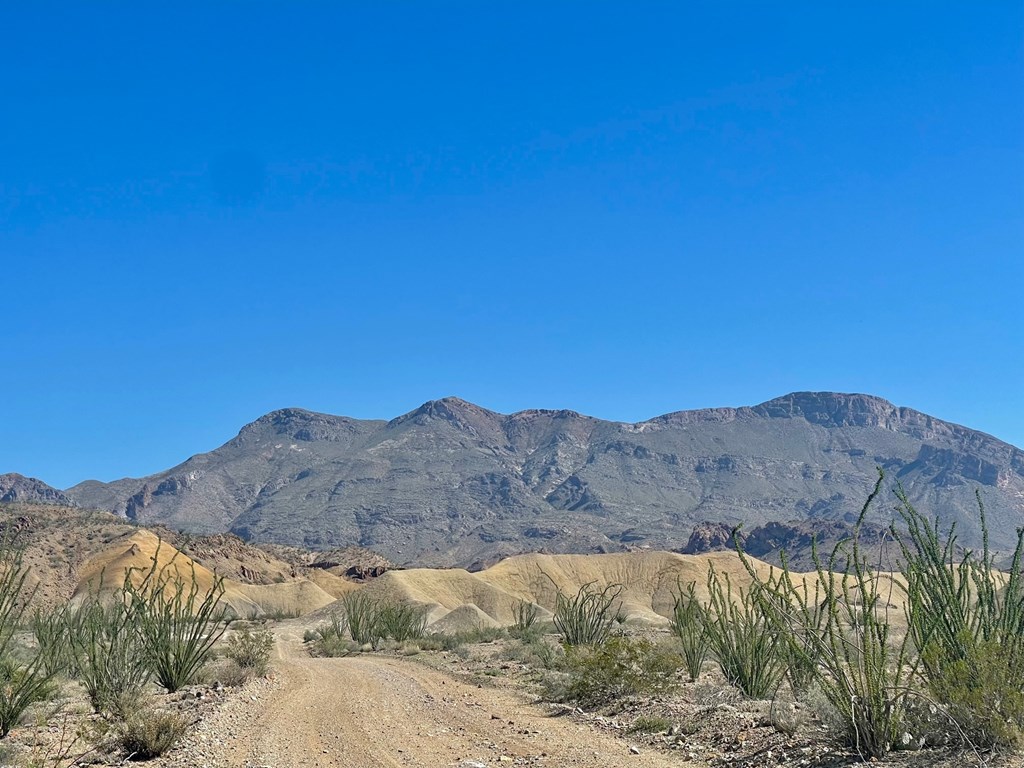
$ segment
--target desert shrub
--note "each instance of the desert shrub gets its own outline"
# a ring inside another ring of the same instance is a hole
[[[459,637],[449,633],[435,632],[424,635],[419,641],[421,650],[430,651],[452,651],[463,644],[463,640]]]
[[[671,721],[663,717],[657,716],[640,716],[627,729],[626,733],[662,733],[668,731],[672,725]]]
[[[511,630],[516,636],[521,637],[532,633],[537,623],[539,616],[539,606],[535,603],[524,601],[519,601],[512,604],[513,622]]]
[[[941,536],[938,521],[930,522],[911,505],[902,488],[897,488],[898,509],[905,530],[893,529],[901,547],[909,635],[920,654],[922,671],[930,692],[957,724],[964,737],[976,746],[1024,747],[1024,572],[1021,565],[1024,552],[1024,530],[1019,529],[1017,543],[1008,573],[999,573],[988,545],[988,529],[981,497],[977,497],[983,544],[982,553],[958,552],[955,525]]]
[[[508,636],[508,631],[501,627],[479,626],[456,632],[432,632],[424,635],[416,641],[422,650],[433,650],[456,651],[468,645],[491,643]]]
[[[342,616],[338,618],[338,622],[343,621],[352,639],[359,644],[367,643],[376,646],[382,638],[380,620],[381,603],[377,600],[360,591],[346,595],[342,602]]]
[[[892,582],[886,588],[880,568],[872,569],[861,546],[860,533],[867,512],[881,490],[884,474],[880,473],[875,486],[864,505],[850,538],[836,544],[827,562],[822,560],[816,546],[811,547],[817,578],[812,591],[804,580],[795,582],[784,559],[781,571],[774,570],[767,578],[761,577],[741,550],[740,554],[755,585],[752,593],[775,634],[785,642],[789,659],[797,658],[812,675],[815,688],[835,713],[833,724],[841,741],[869,759],[885,756],[902,734],[908,694],[916,672],[916,662],[908,652],[908,636],[899,641],[893,637],[888,619]]]
[[[190,723],[182,714],[174,712],[157,712],[144,711],[135,713],[128,717],[119,730],[116,741],[119,748],[130,760],[147,760],[161,756],[181,741],[188,729]]]
[[[508,636],[507,630],[503,627],[483,626],[478,626],[459,632],[455,633],[455,637],[459,639],[463,644],[482,644],[495,642]]]
[[[68,768],[95,763],[107,732],[105,721],[83,722],[74,722],[78,719],[65,712],[61,717],[59,725],[50,727],[50,732],[56,736],[50,739],[35,739],[27,755],[22,753],[17,760],[11,755],[0,755],[0,765],[15,765],[21,768]]]
[[[136,709],[144,687],[151,677],[149,657],[138,629],[135,612],[130,604],[118,601],[105,605],[97,599],[92,599],[78,609],[64,614],[68,643],[73,659],[73,671],[84,687],[90,702],[96,712],[123,718]]]
[[[676,673],[683,662],[678,655],[645,639],[636,639],[623,636],[612,636],[599,645],[587,645],[569,646],[566,651],[565,667],[568,673],[567,697],[584,706],[598,706],[625,696],[656,695],[670,692],[676,685]]]
[[[934,646],[926,649],[923,659],[925,665],[934,664],[941,667],[941,674],[928,680],[930,690],[956,725],[964,738],[976,746],[1011,748],[1017,750],[1024,748],[1024,693],[1020,668],[1011,651],[990,639],[971,646],[962,658],[937,661],[935,655],[943,652]]]
[[[27,665],[15,661],[10,657],[0,659],[0,738],[4,738],[19,721],[24,712],[34,703],[48,699],[52,694],[51,676],[46,674],[39,659]]]
[[[670,628],[678,639],[681,647],[681,655],[691,683],[697,680],[709,649],[709,641],[704,608],[696,596],[696,584],[692,581],[684,591],[680,584],[674,599],[673,611],[670,620]]]
[[[312,655],[324,657],[337,657],[346,656],[358,650],[360,644],[349,638],[343,616],[336,614],[331,614],[329,621],[320,624],[310,639],[310,651]]]
[[[254,674],[252,669],[241,665],[232,659],[226,658],[204,668],[204,672],[209,675],[211,682],[218,682],[227,687],[240,687],[250,680]]]
[[[610,585],[599,591],[590,583],[582,586],[575,595],[570,597],[559,592],[556,597],[554,620],[555,627],[562,637],[562,643],[571,646],[586,645],[597,646],[607,642],[619,614],[614,606],[622,591],[622,585]]]
[[[395,602],[382,604],[379,609],[378,618],[380,636],[401,643],[421,638],[424,634],[426,623],[426,611],[421,607],[408,604]]]
[[[27,569],[23,565],[22,554],[11,539],[4,537],[0,542],[0,738],[5,737],[30,705],[47,697],[50,693],[52,674],[49,670],[45,656],[39,653],[26,662],[19,659],[14,640],[15,633],[19,628],[32,595],[26,588]]]
[[[424,637],[426,623],[426,612],[422,607],[400,602],[385,601],[358,591],[348,595],[343,599],[341,615],[334,620],[338,622],[338,626],[346,627],[352,640],[361,645],[368,644],[374,648],[378,647],[383,640],[391,640],[399,644]]]
[[[153,567],[146,573],[138,586],[133,583],[131,571],[125,578],[124,593],[138,621],[138,627],[157,682],[169,692],[174,692],[194,681],[204,663],[208,661],[215,645],[226,630],[225,609],[220,603],[224,590],[223,577],[217,577],[209,590],[201,591],[193,565],[189,580],[181,579],[172,562],[158,567],[159,548],[153,559]]]
[[[270,658],[274,645],[274,635],[269,629],[253,630],[248,627],[234,633],[228,638],[225,656],[238,664],[241,668],[249,670],[256,676],[262,676],[267,674]]]
[[[508,646],[501,655],[503,659],[518,662],[537,669],[554,670],[561,668],[565,657],[562,647],[546,641],[544,638],[531,636]]]
[[[47,674],[54,676],[73,672],[74,666],[74,655],[71,650],[68,634],[67,612],[71,609],[65,607],[45,612],[38,609],[34,611],[31,621],[31,627],[36,641],[41,662]]]
[[[719,577],[713,566],[709,564],[708,583],[710,602],[702,611],[708,644],[722,672],[728,681],[748,697],[761,699],[770,697],[777,689],[786,669],[778,630],[774,627],[754,594],[759,588],[755,585],[748,590],[734,589],[728,574]]]

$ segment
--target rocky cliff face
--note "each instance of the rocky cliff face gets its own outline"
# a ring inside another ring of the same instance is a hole
[[[32,503],[65,506],[74,506],[72,499],[65,493],[46,484],[38,479],[26,477],[16,473],[0,474],[0,502]]]
[[[925,510],[958,522],[965,544],[978,541],[974,491],[981,490],[996,546],[1011,546],[1016,527],[1024,523],[1024,452],[990,436],[870,396],[798,392],[753,407],[676,412],[635,424],[603,421],[570,411],[530,410],[504,416],[455,398],[433,401],[390,421],[366,421],[290,409],[273,412],[248,425],[226,445],[157,475],[107,484],[86,482],[66,492],[81,504],[107,509],[145,523],[160,523],[195,532],[231,531],[244,538],[325,549],[354,544],[378,550],[395,562],[431,565],[467,565],[525,551],[598,552],[644,547],[678,549],[686,545],[695,524],[709,520],[750,529],[776,521],[816,521],[820,529],[854,520],[881,467]],[[888,514],[881,504],[878,523]]]

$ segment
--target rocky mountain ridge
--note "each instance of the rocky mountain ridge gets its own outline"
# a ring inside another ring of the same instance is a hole
[[[246,539],[325,549],[355,544],[379,551],[394,562],[430,565],[468,565],[522,552],[606,552],[641,548],[682,549],[696,524],[711,521],[751,528],[771,522],[851,522],[871,487],[879,465],[925,510],[958,522],[965,544],[978,541],[975,488],[983,494],[995,546],[1010,546],[1016,527],[1024,522],[1024,452],[996,438],[869,395],[794,393],[756,406],[675,412],[634,424],[600,420],[568,410],[530,410],[502,415],[453,397],[432,401],[390,421],[353,419],[296,409],[274,411],[247,425],[222,447],[147,478],[81,483],[65,493],[83,506],[102,508],[138,521],[202,533],[232,532]]]
[[[76,506],[75,502],[65,493],[35,478],[27,477],[17,473],[0,474],[0,503],[33,503],[55,505],[70,507]]]

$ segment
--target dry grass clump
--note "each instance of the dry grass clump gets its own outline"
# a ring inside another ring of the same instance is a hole
[[[114,742],[129,760],[149,760],[163,755],[182,740],[191,724],[185,716],[176,712],[165,712],[144,711],[131,715],[119,728]]]

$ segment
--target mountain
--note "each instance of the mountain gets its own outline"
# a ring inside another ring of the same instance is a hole
[[[26,477],[16,473],[0,474],[0,502],[32,503],[65,506],[74,506],[72,499],[65,493],[37,479]]]
[[[453,397],[432,401],[392,421],[360,420],[293,409],[275,411],[247,425],[229,443],[157,475],[105,484],[89,480],[66,491],[80,505],[110,510],[145,524],[158,523],[197,533],[232,532],[246,539],[325,549],[354,544],[376,550],[394,561],[427,565],[468,565],[522,552],[608,552],[634,548],[680,549],[686,546],[695,525],[709,521],[751,527],[779,521],[808,521],[828,527],[855,519],[881,465],[921,509],[957,521],[964,543],[979,543],[975,489],[986,505],[993,547],[1012,548],[1016,527],[1024,523],[1024,452],[995,438],[868,395],[801,392],[750,407],[681,411],[634,424],[605,421],[566,410],[528,410],[504,416]],[[883,525],[889,511],[882,505],[874,515]]]

